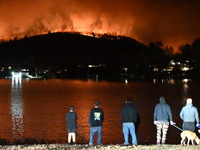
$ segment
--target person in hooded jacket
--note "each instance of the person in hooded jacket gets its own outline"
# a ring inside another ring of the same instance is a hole
[[[193,106],[192,101],[192,99],[191,98],[187,98],[186,103],[186,104],[182,109],[180,113],[180,117],[183,121],[182,128],[184,130],[189,130],[195,132],[195,120],[196,122],[196,126],[199,127],[199,116],[197,108]]]
[[[157,131],[157,137],[156,144],[159,145],[161,144],[164,145],[166,141],[167,132],[169,127],[169,121],[172,126],[175,123],[172,120],[172,115],[170,106],[165,102],[165,97],[161,96],[159,99],[160,102],[155,106],[154,113],[154,124],[156,125]]]
[[[137,115],[136,110],[133,106],[131,102],[131,99],[129,98],[127,98],[125,102],[125,104],[122,109],[121,112],[121,120],[123,124],[123,128],[124,140],[125,140],[124,145],[129,145],[129,132],[130,134],[132,139],[132,143],[133,145],[137,145],[138,143],[137,144],[137,139],[135,131],[135,124],[137,120]]]

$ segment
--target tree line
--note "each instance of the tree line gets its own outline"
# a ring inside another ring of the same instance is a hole
[[[200,62],[200,38],[195,40],[192,45],[186,44],[179,47],[180,53],[174,53],[173,47],[164,46],[163,41],[157,41],[149,43],[149,45],[145,45],[131,38],[122,36],[111,36],[106,34],[101,37],[96,38],[96,37],[85,36],[77,33],[49,33],[49,34],[31,37],[27,37],[17,40],[17,39],[6,42],[0,42],[0,66],[5,67],[11,66],[16,70],[25,67],[31,69],[33,73],[37,71],[42,73],[45,69],[49,71],[50,76],[54,75],[59,76],[57,72],[60,71],[60,76],[67,77],[85,76],[89,74],[99,74],[103,76],[111,76],[122,73],[124,72],[123,68],[128,68],[127,74],[133,75],[139,77],[143,76],[149,78],[163,76],[162,74],[163,68],[166,68],[171,60],[182,62],[188,61],[190,66],[194,69],[192,74],[198,74]],[[98,66],[95,68],[89,68],[90,63]],[[158,68],[158,70],[155,74],[154,68]]]

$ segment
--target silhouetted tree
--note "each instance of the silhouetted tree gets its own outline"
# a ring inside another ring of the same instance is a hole
[[[193,53],[192,46],[188,44],[186,44],[181,46],[180,45],[179,49],[182,55],[182,57],[183,61],[187,60],[192,61],[193,57],[192,59]]]
[[[25,34],[24,39],[27,39],[29,37],[26,35]]]
[[[194,41],[192,46],[193,48],[194,62],[198,65],[200,65],[200,38],[199,38]]]
[[[163,42],[161,41],[155,41],[157,42],[153,42],[149,43],[149,51],[147,52],[147,56],[150,64],[156,65],[160,68],[163,68],[163,65],[167,64],[166,63],[166,56],[163,48],[164,46]]]
[[[163,46],[164,46],[162,41],[155,41],[157,42],[153,42],[149,43],[149,49],[150,47],[149,52],[149,54],[156,56],[159,56],[164,55]]]
[[[172,57],[174,54],[174,50],[172,46],[168,46],[170,47],[166,46],[164,49],[165,54],[168,56]]]

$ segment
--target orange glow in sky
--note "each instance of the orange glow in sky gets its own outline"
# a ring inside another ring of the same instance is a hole
[[[126,36],[131,37],[145,44],[147,44],[153,41],[163,41],[165,46],[173,46],[176,50],[180,45],[188,43],[191,44],[196,38],[200,37],[200,15],[199,11],[200,7],[200,2],[197,0],[109,0],[53,0],[0,0],[0,40],[14,39],[15,37],[22,38],[25,36],[31,36],[45,34],[49,31],[54,32],[66,32],[70,31],[104,33],[125,35]]]

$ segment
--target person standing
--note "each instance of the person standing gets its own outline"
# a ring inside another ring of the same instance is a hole
[[[74,111],[75,107],[74,106],[70,106],[70,113],[69,111],[66,115],[67,124],[68,138],[68,144],[70,145],[75,143],[76,141],[76,135],[77,123],[76,119],[77,121],[77,115]]]
[[[162,143],[162,145],[164,145],[166,141],[167,132],[169,127],[169,121],[171,125],[175,124],[172,120],[172,115],[170,106],[165,102],[165,97],[161,96],[159,99],[160,102],[155,106],[154,113],[154,124],[156,125],[157,131],[157,137],[156,144],[159,145]]]
[[[89,114],[89,117],[88,122],[90,125],[90,139],[89,144],[90,146],[94,144],[94,138],[95,134],[98,134],[97,140],[97,144],[100,145],[102,144],[102,126],[104,119],[104,113],[102,109],[100,107],[100,102],[98,101],[97,100],[94,104],[94,108],[92,109],[91,110]]]
[[[129,145],[129,134],[130,134],[132,139],[132,143],[133,145],[137,145],[138,143],[137,144],[137,139],[135,131],[135,123],[137,120],[137,115],[136,110],[133,106],[131,102],[131,99],[129,98],[127,98],[125,102],[125,104],[122,109],[121,112],[121,119],[123,126],[122,130],[123,128],[124,140],[124,145]]]
[[[186,103],[186,104],[182,109],[180,113],[180,117],[183,121],[182,128],[184,130],[189,130],[195,132],[195,122],[196,120],[196,125],[198,128],[199,124],[199,116],[197,108],[193,106],[192,102],[192,98],[187,98]]]

